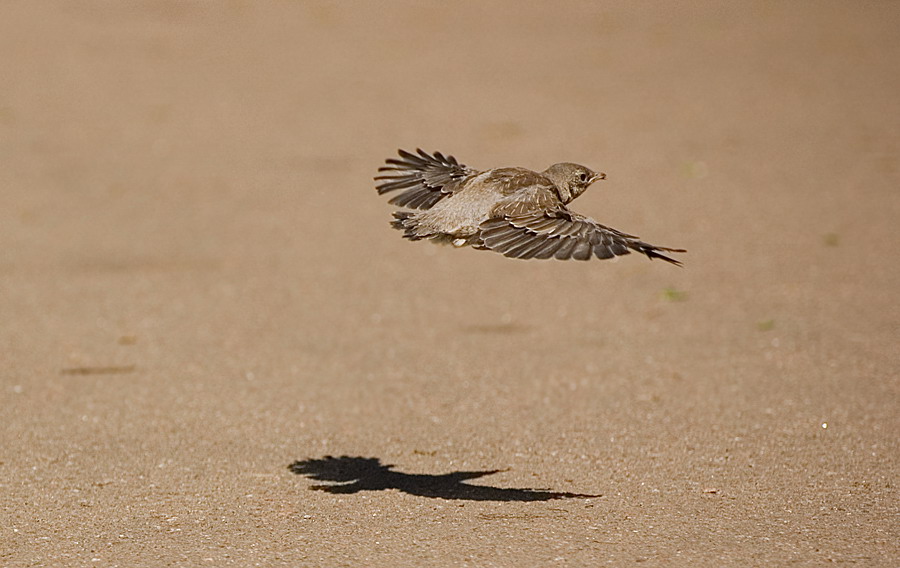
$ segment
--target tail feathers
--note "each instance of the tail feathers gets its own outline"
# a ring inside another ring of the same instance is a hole
[[[393,215],[395,220],[391,222],[391,226],[399,230],[403,231],[403,237],[407,239],[415,241],[420,240],[429,240],[434,243],[441,244],[452,244],[457,247],[474,244],[480,241],[480,237],[476,236],[468,238],[462,238],[437,231],[422,224],[422,219],[418,216],[422,213],[402,211],[396,211]]]
[[[419,224],[415,213],[404,211],[396,211],[393,215],[395,220],[391,222],[391,226],[404,232],[403,237],[412,240],[420,240],[428,236],[419,234],[418,229]]]

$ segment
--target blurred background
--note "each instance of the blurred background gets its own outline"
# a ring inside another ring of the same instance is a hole
[[[335,563],[494,562],[501,564],[654,560],[892,563],[897,551],[898,370],[900,161],[900,9],[895,3],[295,2],[21,2],[0,6],[0,357],[3,361],[1,487],[10,498],[1,523],[15,531],[3,559],[12,565],[68,559]],[[447,152],[475,169],[517,165],[537,170],[569,160],[608,173],[572,209],[653,243],[688,249],[682,269],[637,257],[582,263],[513,261],[494,254],[403,241],[388,225],[393,208],[375,194],[372,176],[398,148]],[[505,469],[472,483],[601,495],[600,499],[522,503],[483,502],[448,512],[439,501],[384,490],[359,498],[314,492],[287,465],[332,454],[379,459],[409,473]]]

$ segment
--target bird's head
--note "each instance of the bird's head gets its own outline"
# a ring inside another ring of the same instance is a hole
[[[606,174],[601,172],[595,172],[584,166],[572,163],[559,163],[551,166],[544,171],[543,175],[549,179],[555,184],[559,191],[560,197],[564,203],[569,203],[584,192],[590,185],[596,181],[605,179]]]

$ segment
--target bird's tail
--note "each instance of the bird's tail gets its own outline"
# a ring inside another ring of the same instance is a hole
[[[394,219],[391,223],[391,226],[404,232],[403,237],[412,240],[420,240],[427,237],[418,233],[419,222],[417,218],[417,214],[413,212],[401,211],[397,211],[393,213]]]
[[[422,216],[423,212],[396,211],[393,215],[395,220],[391,222],[391,226],[399,230],[403,231],[403,237],[410,240],[426,240],[439,244],[453,244],[456,246],[462,246],[473,244],[469,239],[458,239],[448,234],[437,231],[430,227],[427,222],[423,222]]]

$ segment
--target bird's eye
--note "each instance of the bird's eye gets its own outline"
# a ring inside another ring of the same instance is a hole
[[[587,174],[585,173],[581,173],[579,177],[579,178],[581,182],[585,182],[587,179]]]

